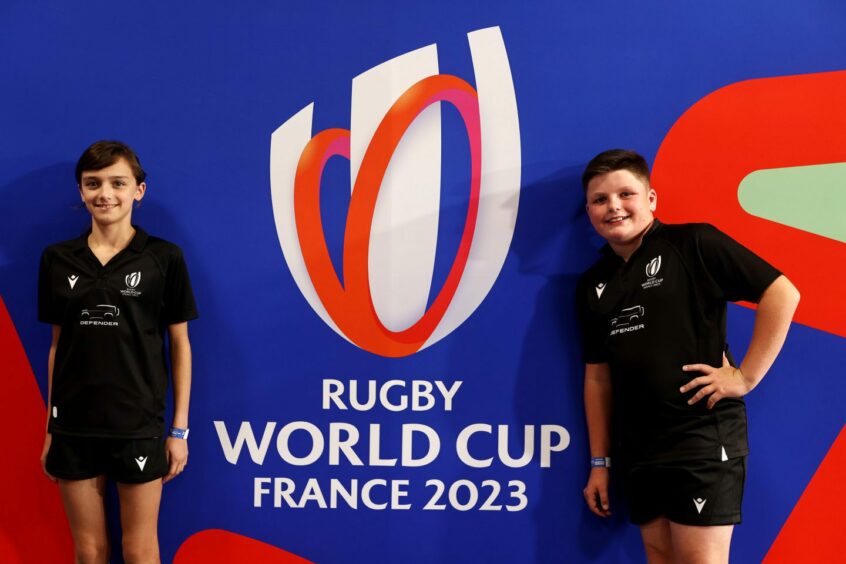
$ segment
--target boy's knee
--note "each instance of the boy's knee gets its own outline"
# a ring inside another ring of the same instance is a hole
[[[157,564],[160,562],[157,538],[153,537],[139,536],[124,536],[122,543],[123,553],[124,559],[127,564]]]
[[[672,544],[663,542],[656,540],[655,541],[651,540],[650,541],[644,540],[644,548],[649,564],[668,564],[673,562],[673,551]]]
[[[104,564],[108,562],[109,556],[109,551],[108,542],[101,539],[91,538],[93,539],[80,539],[75,542],[75,559],[78,564]]]

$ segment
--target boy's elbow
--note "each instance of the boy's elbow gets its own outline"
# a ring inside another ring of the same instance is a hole
[[[787,297],[794,306],[798,305],[801,298],[801,295],[799,291],[791,281],[784,276],[784,280],[786,283],[786,289]]]
[[[779,300],[781,301],[795,310],[801,298],[801,295],[799,291],[795,286],[786,276],[783,275],[778,278],[774,284]]]
[[[801,295],[797,288],[795,286],[791,285],[792,290],[791,294],[791,298],[793,302],[795,308],[796,305],[797,306],[801,299]]]

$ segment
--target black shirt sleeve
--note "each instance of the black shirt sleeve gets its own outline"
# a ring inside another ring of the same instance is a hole
[[[727,301],[745,301],[757,303],[763,293],[781,273],[754,253],[711,225],[701,224],[697,232],[697,245],[699,254],[710,282],[712,291],[718,297]]]
[[[196,306],[187,268],[181,250],[177,249],[171,257],[167,268],[165,284],[164,307],[162,318],[167,325],[188,321],[198,317]]]
[[[38,319],[39,321],[56,325],[61,324],[62,317],[61,313],[58,309],[52,287],[50,271],[51,259],[49,249],[45,249],[42,253],[40,263],[38,278]]]
[[[582,358],[585,363],[592,364],[607,362],[607,353],[605,345],[607,333],[601,317],[591,312],[588,303],[588,297],[589,285],[587,281],[587,274],[580,279],[577,288],[577,310],[581,329],[582,349]]]

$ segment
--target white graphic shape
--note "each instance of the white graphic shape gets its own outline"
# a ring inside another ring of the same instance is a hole
[[[645,313],[645,308],[639,305],[622,309],[619,316],[612,318],[611,323],[611,327],[622,326],[626,326],[631,324],[643,317]]]
[[[441,322],[422,348],[426,348],[449,334],[468,318],[481,303],[495,282],[505,261],[515,227],[519,201],[521,173],[521,149],[516,98],[508,59],[500,29],[495,27],[468,33],[479,103],[482,153],[480,198],[477,223],[466,267],[453,299]]]
[[[129,288],[136,288],[140,282],[141,278],[141,271],[137,272],[134,272],[126,276],[125,279],[126,286]]]
[[[725,449],[724,446],[721,446],[721,461],[728,461],[729,459],[728,457]]]
[[[137,464],[138,465],[140,470],[143,471],[147,461],[147,457],[141,456],[138,457],[134,459]]]
[[[646,266],[645,271],[646,275],[650,278],[655,277],[659,271],[661,266],[661,254],[651,260]]]
[[[606,284],[602,283],[596,284],[596,288],[597,298],[601,298],[601,296],[606,286]]]
[[[701,512],[704,506],[707,501],[707,499],[699,498],[697,498],[693,500],[693,501],[696,507],[698,513],[701,514]]]
[[[79,278],[79,275],[71,275],[67,278],[71,289],[74,289],[75,285]]]
[[[369,273],[370,289],[377,315],[384,326],[393,331],[401,331],[408,328],[424,315],[431,286],[437,240],[440,202],[441,162],[441,125],[440,102],[428,107],[414,120],[397,146],[385,173],[374,212],[369,251]],[[395,58],[369,70],[353,79],[352,86],[350,164],[350,186],[355,182],[361,162],[375,132],[384,115],[402,94],[421,79],[438,74],[437,47],[431,45]]]
[[[388,328],[397,332],[410,326],[422,317],[430,294],[435,258],[440,203],[441,135],[440,103],[426,108],[407,130],[388,167],[379,193],[372,226],[369,254],[370,289],[378,318]],[[482,149],[480,199],[476,227],[464,273],[452,301],[438,326],[421,348],[427,348],[453,331],[470,316],[488,294],[504,263],[514,231],[519,201],[521,156],[517,106],[507,54],[498,26],[468,33],[480,111]],[[270,171],[272,201],[277,234],[288,267],[303,296],[326,324],[346,338],[331,319],[315,290],[304,263],[296,228],[294,208],[294,182],[299,157],[312,135],[313,104],[308,105],[278,128],[271,136]],[[420,79],[438,74],[437,49],[433,44],[390,60],[354,78],[352,91],[350,163],[351,182],[353,186],[364,153],[385,113],[401,94]]]
[[[271,146],[270,173],[272,205],[278,238],[288,267],[299,289],[311,307],[325,323],[340,335],[346,338],[337,327],[322,304],[311,281],[303,258],[295,221],[294,200],[294,182],[300,155],[311,138],[313,102],[293,116],[271,135]]]

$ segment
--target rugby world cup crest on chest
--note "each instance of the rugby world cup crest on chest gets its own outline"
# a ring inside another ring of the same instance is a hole
[[[126,288],[120,291],[122,295],[132,297],[137,297],[141,295],[141,291],[137,290],[137,288],[141,281],[141,272],[137,271],[126,275],[124,279]]]
[[[662,258],[660,254],[658,256],[650,260],[645,267],[646,281],[642,283],[642,288],[645,289],[656,287],[661,285],[663,281],[663,277],[658,277],[662,263]]]
[[[519,200],[521,155],[517,105],[506,49],[498,27],[468,33],[476,88],[457,76],[439,73],[437,45],[432,45],[398,56],[359,75],[352,80],[350,129],[327,129],[312,135],[314,103],[308,105],[275,130],[271,138],[270,163],[272,203],[278,238],[288,267],[301,293],[320,318],[344,339],[369,352],[386,357],[405,357],[440,341],[464,322],[483,301],[499,275],[513,236]],[[441,160],[451,156],[441,153],[441,108],[446,103],[458,111],[468,139],[470,165],[466,215],[448,273],[438,289],[433,282],[441,203]],[[336,156],[349,161],[351,191],[344,229],[342,264],[336,269],[329,254],[321,213],[321,190],[321,178],[328,159]]]

